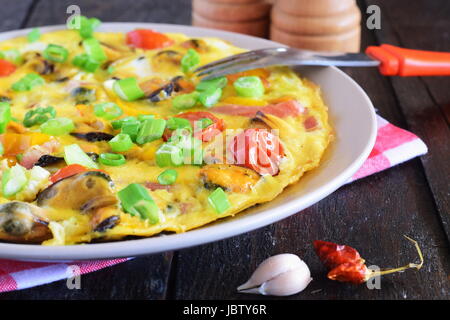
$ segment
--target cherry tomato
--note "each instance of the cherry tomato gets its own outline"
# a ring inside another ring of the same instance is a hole
[[[236,164],[249,168],[260,174],[265,174],[276,175],[279,171],[279,162],[284,153],[283,148],[278,137],[269,132],[267,129],[262,129],[256,128],[254,129],[247,129],[235,137],[229,147],[229,150],[234,158]]]
[[[0,77],[3,77],[8,76],[13,73],[16,69],[16,66],[12,63],[6,60],[2,59],[0,59]]]
[[[151,50],[152,49],[157,49],[166,47],[173,44],[173,40],[161,33],[148,29],[137,29],[126,34],[126,41],[128,45],[139,48]]]

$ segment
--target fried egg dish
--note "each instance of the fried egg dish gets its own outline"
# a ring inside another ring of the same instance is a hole
[[[193,70],[205,64],[246,51],[218,38],[192,38],[182,34],[163,34],[154,30],[138,29],[126,33],[94,32],[101,22],[94,18],[79,17],[79,29],[42,33],[36,28],[23,37],[0,42],[0,176],[0,241],[49,245],[66,245],[154,236],[167,232],[181,233],[238,213],[252,206],[272,200],[288,186],[298,181],[304,173],[319,166],[323,154],[333,137],[326,106],[322,100],[320,88],[289,68],[280,66],[247,71],[210,80],[198,78]]]

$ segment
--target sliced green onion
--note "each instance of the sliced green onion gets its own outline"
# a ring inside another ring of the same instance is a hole
[[[203,129],[207,128],[208,127],[214,123],[214,121],[208,118],[202,118],[198,120],[200,123],[200,128]]]
[[[86,54],[81,54],[76,56],[75,56],[73,60],[72,59],[72,64],[76,66],[77,67],[81,68],[83,67],[85,63],[88,58],[88,55]]]
[[[73,122],[70,118],[62,117],[58,117],[60,118],[54,118],[47,121],[40,125],[40,128],[41,132],[51,135],[57,136],[67,134],[74,130],[75,126]]]
[[[172,117],[167,120],[167,128],[168,128],[172,130],[179,129],[183,129],[184,128],[189,130],[192,131],[192,127],[190,121],[184,118]]]
[[[119,117],[123,114],[123,110],[116,104],[111,102],[104,102],[106,103],[101,103],[94,105],[94,114],[97,116],[107,120],[111,120]]]
[[[222,89],[220,88],[210,90],[201,92],[198,98],[198,99],[203,106],[207,107],[211,107],[215,105],[220,99],[222,95]]]
[[[142,144],[156,140],[161,138],[164,132],[166,125],[166,120],[162,119],[152,119],[143,121],[139,130],[136,140],[137,144]]]
[[[142,121],[154,119],[154,115],[138,115],[138,120],[142,122]]]
[[[18,92],[31,90],[34,86],[39,86],[45,83],[44,79],[38,75],[34,73],[30,73],[25,76],[21,79],[13,84],[12,87],[13,90]]]
[[[181,129],[175,129],[171,136],[166,144],[173,146],[181,150],[181,154],[183,158],[182,162],[185,164],[197,165],[201,165],[203,162],[203,157],[202,142],[198,139],[192,137],[192,132],[185,128]],[[175,153],[176,157],[179,155]]]
[[[79,16],[80,22],[80,26],[79,33],[81,37],[86,39],[92,37],[95,29],[101,24],[100,20],[96,18],[92,18],[88,19],[88,18],[84,16]]]
[[[20,165],[16,164],[16,165],[9,169],[3,172],[2,179],[2,192],[4,197],[8,198],[16,194],[22,190],[26,185],[28,180],[26,174],[26,169]]]
[[[123,152],[127,151],[133,147],[133,143],[132,140],[129,135],[122,133],[120,133],[108,142],[113,152]]]
[[[29,43],[35,42],[39,40],[41,36],[40,30],[37,28],[33,28],[27,35],[27,39]]]
[[[52,107],[50,106],[45,108],[41,107],[31,110],[26,113],[24,118],[23,123],[25,127],[31,127],[35,125],[39,125],[44,123],[50,119],[56,117],[56,110]]]
[[[227,195],[222,188],[219,187],[208,196],[208,201],[212,207],[216,210],[216,212],[220,214],[224,212],[229,209],[231,205],[228,199]]]
[[[12,86],[13,91],[20,92],[29,91],[30,89],[30,87],[26,84],[28,83],[18,80],[20,81],[15,82]]]
[[[97,39],[93,38],[88,38],[83,41],[83,46],[88,56],[89,56],[94,60],[101,63],[107,60],[107,57],[100,43]]]
[[[51,61],[63,63],[67,60],[69,54],[68,50],[61,46],[53,44],[49,44],[45,50],[44,49],[43,54],[44,58]]]
[[[118,192],[118,196],[120,200],[122,208],[127,212],[134,216],[138,216],[142,219],[148,220],[151,224],[155,224],[159,222],[159,215],[160,211],[159,209],[147,190],[143,186],[139,184],[133,183]]]
[[[119,80],[118,80],[114,82],[113,89],[116,94],[122,99],[128,101],[133,101],[141,98],[144,97],[145,93],[144,92],[139,86],[136,78],[127,78]]]
[[[260,78],[256,76],[244,76],[246,77],[241,77],[236,80],[233,85],[238,95],[244,97],[257,98],[261,97],[264,93],[265,89],[263,84]]]
[[[73,144],[64,147],[64,157],[65,161],[68,165],[73,164],[78,164],[88,168],[98,169],[98,165],[81,149],[79,145],[75,144]]]
[[[110,65],[107,69],[107,73],[111,75],[112,74],[115,72],[115,67],[111,66]]]
[[[125,157],[121,154],[105,153],[103,153],[99,155],[99,162],[104,165],[111,166],[118,166],[122,165],[126,163],[126,161]]]
[[[221,77],[213,79],[201,81],[196,87],[196,90],[201,92],[202,91],[206,91],[213,90],[217,88],[223,88],[227,85],[228,81],[229,80],[225,77]]]
[[[88,72],[95,72],[100,65],[101,63],[95,60],[86,54],[80,54],[82,55],[78,55],[72,60],[72,64]]]
[[[11,120],[12,116],[11,115],[11,111],[10,104],[6,102],[0,102],[0,133],[4,133],[6,130],[8,124]]]
[[[0,52],[0,58],[7,60],[17,65],[22,63],[23,60],[21,54],[19,50],[15,49],[8,49],[10,50],[5,50]]]
[[[135,122],[137,121],[136,117],[132,116],[128,116],[121,119],[115,120],[111,122],[112,127],[116,130],[121,129],[122,125],[128,121]]]
[[[121,133],[123,133],[129,135],[132,140],[132,141],[136,142],[137,137],[139,132],[140,126],[141,128],[141,123],[138,121],[125,121],[121,126]]]
[[[176,170],[172,169],[167,169],[160,174],[157,179],[159,184],[164,185],[170,185],[174,183],[175,183],[176,179],[177,179],[178,173]]]
[[[142,219],[147,220],[148,220],[150,224],[155,224],[159,222],[159,213],[160,211],[158,207],[154,201],[142,201],[137,203],[134,207],[136,211],[138,211]]]
[[[188,109],[193,107],[197,104],[199,95],[199,93],[195,91],[191,93],[179,95],[174,98],[173,97],[172,104],[173,108],[179,110]]]
[[[191,72],[194,68],[198,66],[200,62],[200,57],[198,53],[193,49],[189,49],[185,55],[183,57],[181,61],[181,66],[183,73],[187,73]]]
[[[183,151],[180,147],[168,143],[164,143],[166,144],[161,145],[159,149],[157,150],[156,155],[156,162],[159,167],[180,166],[183,162]]]
[[[192,130],[191,130],[188,128],[179,128],[174,130],[168,140],[170,142],[179,146],[192,137]]]

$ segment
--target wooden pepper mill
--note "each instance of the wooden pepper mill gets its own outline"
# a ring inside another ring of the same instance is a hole
[[[361,17],[361,13],[356,4],[355,0],[277,0],[272,11],[271,17],[272,21],[270,35],[272,40],[294,47],[318,51],[341,52],[359,52],[360,48],[360,37],[361,29],[360,25]]]
[[[193,0],[192,5],[192,25],[197,26],[225,30],[261,37],[267,37],[270,23],[270,14],[271,4],[265,0]]]

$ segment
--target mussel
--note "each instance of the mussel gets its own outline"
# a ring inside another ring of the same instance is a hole
[[[77,105],[78,104],[89,104],[95,101],[96,99],[96,90],[83,87],[77,87],[71,91],[71,95],[74,99]]]
[[[112,187],[113,183],[110,177],[105,173],[98,171],[89,171],[77,174],[61,180],[53,184],[37,195],[37,203],[39,207],[49,206],[55,208],[64,208],[81,211],[83,213],[89,213],[101,208],[117,204],[117,198],[114,194]]]
[[[152,102],[157,102],[165,100],[170,98],[173,93],[181,90],[180,85],[179,87],[178,81],[182,78],[181,76],[177,76],[169,81],[168,83],[155,90],[149,94],[148,94],[147,98]]]
[[[5,241],[34,243],[43,241],[51,238],[52,234],[48,226],[48,219],[46,218],[44,209],[38,207],[32,204],[18,201],[12,201],[0,205],[0,239]]]
[[[103,132],[88,132],[82,133],[76,132],[72,132],[71,135],[77,138],[91,142],[102,141],[108,141],[115,137],[113,135]]]

